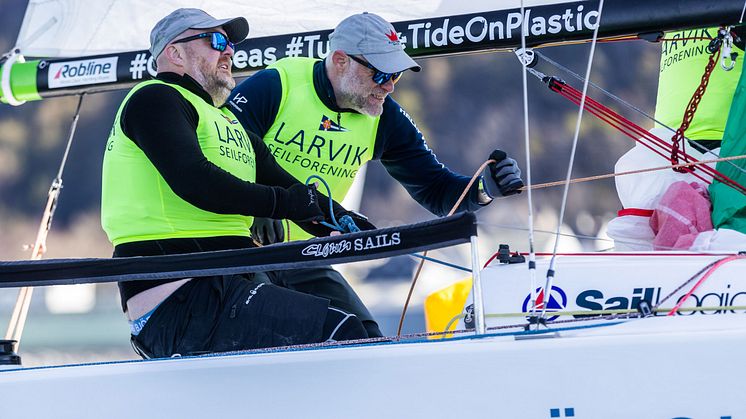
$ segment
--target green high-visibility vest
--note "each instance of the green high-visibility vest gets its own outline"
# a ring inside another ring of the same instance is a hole
[[[249,236],[253,217],[234,214],[219,214],[199,209],[176,195],[141,149],[121,131],[120,124],[121,113],[132,94],[145,86],[158,83],[165,84],[175,89],[194,106],[199,116],[199,121],[196,131],[199,145],[207,160],[244,181],[254,182],[256,178],[255,154],[248,135],[232,113],[226,108],[217,109],[195,94],[179,86],[157,80],[152,80],[138,84],[127,95],[118,111],[108,140],[104,158],[102,180],[102,225],[110,241],[115,245],[132,242],[158,239],[214,237],[219,236]]]
[[[274,69],[279,73],[282,86],[282,97],[275,121],[263,138],[278,163],[303,184],[312,175],[319,175],[330,185],[332,197],[339,202],[345,197],[360,167],[372,158],[377,128],[380,118],[351,112],[338,113],[328,108],[317,96],[313,82],[313,68],[317,60],[306,58],[285,58],[268,67]],[[290,223],[289,240],[307,239],[313,237],[293,223]],[[319,185],[320,192],[327,193],[323,186]]]
[[[668,33],[665,38],[676,40],[663,42],[660,66],[659,83],[655,116],[657,120],[670,127],[676,129],[681,125],[686,108],[692,96],[699,85],[706,68],[710,55],[706,50],[710,40],[681,40],[685,38],[707,37],[716,37],[718,28],[710,28]],[[731,71],[725,71],[718,62],[712,73],[705,93],[697,108],[695,115],[689,127],[685,133],[686,137],[695,140],[718,140],[722,139],[734,92],[742,71],[743,59],[739,58]]]

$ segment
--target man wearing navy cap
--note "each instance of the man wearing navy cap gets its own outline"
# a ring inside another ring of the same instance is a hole
[[[156,79],[140,83],[128,93],[118,111],[105,150],[102,185],[102,225],[114,246],[114,257],[145,256],[204,252],[254,247],[249,231],[254,216],[291,219],[323,236],[332,232],[312,223],[325,220],[330,211],[328,199],[298,181],[278,166],[261,139],[246,132],[228,108],[220,108],[235,85],[231,72],[234,42],[242,41],[248,34],[248,23],[244,18],[216,19],[199,9],[178,9],[157,23],[151,33],[151,51],[159,70]],[[133,348],[145,358],[241,350],[368,337],[359,319],[329,304],[329,300],[287,289],[277,280],[277,271],[252,274],[119,282],[123,308],[130,322]],[[345,210],[334,202],[333,210],[338,216]]]
[[[407,70],[420,71],[421,67],[405,52],[394,27],[381,17],[371,13],[361,13],[343,19],[329,37],[329,53],[323,61],[306,58],[284,58],[236,86],[227,103],[246,129],[261,136],[278,163],[298,180],[305,181],[310,175],[319,175],[329,183],[333,197],[341,201],[347,193],[359,168],[369,160],[380,160],[388,172],[426,209],[439,216],[446,215],[469,182],[469,178],[452,172],[437,160],[411,118],[398,103],[391,98],[396,83]],[[380,335],[378,327],[355,293],[338,273],[329,267],[324,275],[316,276],[301,272],[295,277],[285,276],[289,287],[300,290],[311,290],[361,318],[370,336]],[[516,162],[499,149],[489,155],[498,162],[489,168],[496,185],[490,195],[482,177],[473,187],[459,209],[474,211],[491,202],[493,197],[516,194],[523,185]],[[279,220],[256,218],[252,230],[253,235],[267,244],[276,241],[306,239],[309,235],[292,223],[286,235]]]

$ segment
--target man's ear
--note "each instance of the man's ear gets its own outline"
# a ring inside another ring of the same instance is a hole
[[[343,52],[339,50],[337,50],[332,53],[331,58],[332,65],[338,72],[342,72],[346,67],[351,59]]]
[[[162,54],[173,66],[180,67],[184,67],[185,51],[181,48],[174,44],[170,44],[163,50]]]

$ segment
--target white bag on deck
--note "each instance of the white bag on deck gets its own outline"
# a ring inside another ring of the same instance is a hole
[[[622,215],[610,221],[606,235],[615,240],[615,248],[622,251],[639,250],[653,250],[653,240],[655,235],[649,224],[649,217],[641,214],[657,207],[661,198],[671,185],[677,181],[694,182],[702,182],[697,177],[687,173],[679,173],[670,169],[614,177],[618,195],[625,210],[640,210],[639,214],[629,215]],[[670,163],[667,159],[655,153],[640,143],[636,143],[634,147],[618,159],[615,168],[615,173],[619,173],[664,166]],[[690,146],[686,146],[686,153],[698,160],[715,159],[714,155],[701,153]],[[669,142],[673,134],[665,128],[655,128],[648,131],[654,135]],[[718,154],[719,149],[713,151]]]
[[[651,210],[649,214],[645,215],[641,214],[630,214],[624,215],[622,214],[608,222],[606,234],[616,242],[614,246],[616,251],[652,251],[655,234],[653,230],[650,226],[650,217],[652,212]]]

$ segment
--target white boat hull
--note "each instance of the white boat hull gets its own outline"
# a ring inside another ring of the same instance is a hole
[[[87,418],[210,417],[353,418],[408,417],[449,418],[460,417],[527,418],[573,417],[578,418],[736,418],[746,416],[741,383],[746,371],[742,353],[746,345],[746,323],[741,315],[684,317],[657,317],[528,337],[518,334],[439,341],[370,345],[309,350],[126,362],[0,371],[0,393],[2,397],[2,418]]]

